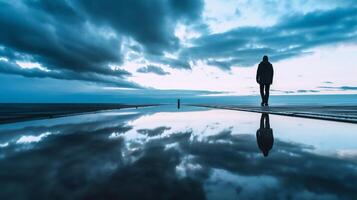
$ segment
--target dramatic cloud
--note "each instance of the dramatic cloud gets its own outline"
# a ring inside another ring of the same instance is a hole
[[[52,12],[50,9],[42,10],[35,3],[27,5],[23,4],[17,5],[18,4],[10,5],[1,1],[1,8],[0,27],[9,27],[0,33],[1,44],[8,48],[8,51],[15,51],[13,59],[19,59],[22,57],[28,57],[29,61],[35,61],[43,64],[46,68],[53,69],[68,69],[77,72],[92,72],[109,75],[113,73],[107,65],[110,63],[121,63],[120,52],[120,40],[115,37],[107,37],[98,33],[98,30],[93,30],[89,25],[85,24],[85,19],[80,18],[72,12],[68,13],[63,13],[57,17],[56,12]],[[61,6],[71,11],[70,7],[63,1]]]
[[[333,10],[323,11],[316,11],[305,14],[292,14],[284,17],[275,25],[268,27],[241,27],[221,33],[206,35],[193,40],[193,47],[185,49],[181,52],[181,57],[193,60],[205,60],[207,64],[216,66],[224,70],[228,70],[233,66],[251,66],[260,61],[262,55],[267,54],[275,61],[305,54],[310,52],[312,48],[323,45],[351,42],[357,42],[357,6],[346,8],[337,8]]]
[[[193,70],[192,76],[199,76],[194,70],[205,70],[201,74],[205,82],[210,82],[211,68],[207,69],[205,65],[214,66],[228,73],[234,67],[247,67],[256,66],[264,54],[268,54],[273,62],[314,53],[324,46],[351,44],[357,44],[357,5],[355,1],[303,1],[309,6],[297,1],[293,3],[284,0],[264,2],[255,0],[250,3],[208,1],[200,0],[122,0],[118,1],[108,0],[62,0],[20,0],[18,1],[0,1],[0,59],[0,72],[8,76],[15,75],[31,78],[54,79],[65,80],[73,80],[96,83],[102,86],[129,88],[144,88],[153,87],[164,89],[151,80],[142,80],[144,76],[135,76],[136,73],[153,73],[160,75],[159,79],[172,78],[176,83],[170,84],[173,88],[190,89],[187,85],[179,85],[175,78],[179,79],[186,71],[177,70]],[[266,16],[270,19],[255,22],[255,14]],[[216,31],[214,23],[222,23]],[[225,15],[224,11],[232,9],[231,14]],[[19,63],[26,63],[32,67],[24,67]],[[220,72],[217,77],[228,75]],[[258,13],[250,13],[256,7]],[[168,73],[167,68],[175,68]],[[332,80],[329,76],[322,80]],[[271,12],[276,7],[277,13]],[[204,90],[210,87],[201,86]],[[135,80],[136,83],[127,80]]]
[[[144,0],[135,1],[127,0],[117,1],[105,0],[100,2],[93,0],[80,0],[76,1],[81,9],[85,12],[87,17],[93,22],[97,24],[110,27],[114,29],[119,33],[132,37],[137,41],[144,46],[147,51],[154,54],[161,54],[165,50],[175,50],[179,48],[179,39],[174,35],[175,25],[178,21],[189,22],[197,19],[200,17],[203,7],[203,3],[201,0],[197,1],[184,0],[180,1],[176,0],[169,0],[165,1],[159,0],[148,1]]]
[[[143,67],[138,69],[137,72],[142,73],[153,73],[159,75],[167,75],[171,73],[165,71],[160,67],[155,66],[151,65],[147,65],[149,66]]]
[[[165,51],[176,51],[180,45],[179,39],[174,35],[175,25],[179,22],[186,23],[199,19],[203,8],[203,1],[179,1],[175,0],[163,1],[158,0],[154,1],[101,1],[39,1],[0,2],[0,27],[7,27],[0,34],[0,57],[4,58],[10,63],[2,63],[1,72],[18,74],[29,77],[48,77],[60,79],[70,79],[83,80],[125,87],[137,87],[137,84],[128,83],[124,77],[130,73],[112,66],[122,65],[124,61],[122,55],[122,37],[132,38],[142,46],[148,55],[161,55]],[[27,71],[20,69],[13,63],[17,61],[38,63],[49,71],[31,70]],[[166,64],[185,65],[177,61],[165,58]]]

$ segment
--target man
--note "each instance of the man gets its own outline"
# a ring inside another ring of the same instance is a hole
[[[273,133],[273,129],[271,127],[270,129],[269,114],[265,113],[262,113],[261,119],[260,122],[260,128],[256,131],[257,143],[259,148],[262,152],[265,158],[266,157],[267,157],[270,150],[272,149],[274,141]]]
[[[270,85],[272,84],[273,80],[273,68],[272,64],[268,61],[268,56],[264,55],[263,60],[258,66],[256,77],[256,80],[257,82],[260,86],[260,90],[261,100],[262,98],[261,106],[268,106],[269,95]]]

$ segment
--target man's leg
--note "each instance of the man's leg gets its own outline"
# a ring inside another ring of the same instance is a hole
[[[260,129],[263,129],[265,127],[264,124],[264,113],[262,113],[260,121]]]
[[[265,86],[265,104],[268,105],[269,95],[270,85],[268,84],[266,85]]]
[[[262,100],[261,105],[262,107],[265,101],[264,89],[264,85],[262,84],[260,84],[260,91],[261,98]]]
[[[269,114],[266,113],[266,121],[265,124],[266,122],[265,127],[266,128],[270,129],[270,123],[269,118]]]

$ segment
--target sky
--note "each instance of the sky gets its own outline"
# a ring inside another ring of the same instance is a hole
[[[100,1],[92,0],[0,0],[0,92],[0,102],[54,101],[69,100],[86,102],[85,96],[110,100],[119,96],[131,98],[160,97],[174,98],[194,96],[258,95],[258,86],[255,80],[257,66],[265,54],[274,66],[274,81],[271,88],[273,95],[299,94],[357,94],[357,1],[351,0],[338,1],[332,0],[149,0],[104,0]]]

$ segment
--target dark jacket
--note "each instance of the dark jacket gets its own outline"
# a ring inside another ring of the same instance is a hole
[[[256,79],[257,83],[267,85],[269,85],[273,83],[273,67],[271,63],[267,61],[262,61],[258,66],[256,77]]]

